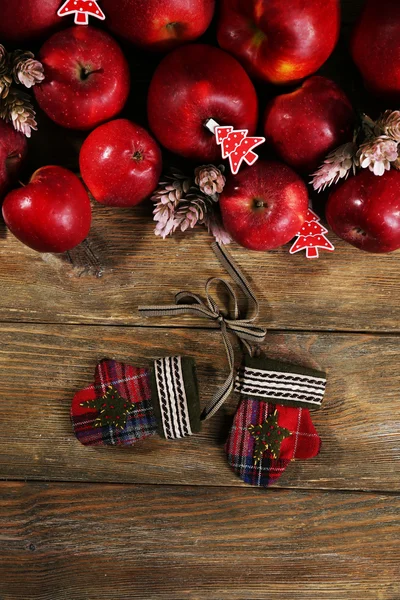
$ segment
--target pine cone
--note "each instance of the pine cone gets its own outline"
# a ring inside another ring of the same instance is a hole
[[[14,79],[17,84],[21,84],[28,88],[30,88],[36,84],[44,80],[43,65],[37,60],[35,60],[33,52],[17,50],[12,55],[12,72]]]
[[[197,193],[193,187],[193,192],[187,194],[185,199],[180,202],[178,208],[175,213],[176,228],[180,228],[181,231],[185,231],[189,228],[193,228],[197,223],[202,224],[210,208],[210,200],[202,194]]]
[[[219,200],[217,194],[220,194],[223,190],[225,185],[226,179],[223,174],[223,165],[218,168],[211,164],[197,167],[195,170],[195,183],[206,196],[211,196],[215,201]]]
[[[231,243],[232,239],[225,229],[223,225],[221,215],[219,209],[213,211],[206,215],[204,222],[204,224],[207,228],[209,233],[214,237],[217,243],[225,245]]]
[[[151,198],[154,202],[164,204],[173,204],[175,207],[181,199],[189,190],[193,182],[188,178],[178,169],[171,169],[171,175],[164,176],[163,180],[160,181],[157,189],[153,194]]]
[[[377,176],[382,176],[386,170],[390,170],[391,164],[398,159],[398,145],[396,141],[385,135],[380,136],[380,137],[367,141],[360,146],[356,156],[357,165],[358,165],[362,168],[367,168]]]
[[[12,123],[16,131],[23,133],[27,138],[31,137],[31,130],[37,130],[37,124],[35,118],[35,111],[30,101],[30,97],[26,94],[17,90],[11,89],[8,95],[0,104],[0,118]]]
[[[391,138],[400,144],[400,111],[395,111],[387,110],[378,120],[376,124],[383,133]]]
[[[12,78],[10,72],[10,63],[9,56],[3,45],[0,44],[0,100],[6,98],[9,92],[10,87],[12,82]]]

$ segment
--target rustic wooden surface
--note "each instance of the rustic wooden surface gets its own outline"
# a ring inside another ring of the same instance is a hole
[[[0,580],[0,597],[4,600],[24,599],[35,600],[60,598],[137,600],[152,599],[231,599],[235,600],[332,599],[397,600],[400,596],[396,541],[392,533],[399,525],[399,498],[383,494],[354,494],[282,490],[267,494],[254,489],[198,488],[187,486],[141,486],[94,484],[3,483],[1,487],[0,516],[3,574]]]
[[[82,447],[72,435],[68,414],[73,392],[91,383],[95,363],[106,355],[142,367],[156,357],[179,353],[193,356],[197,360],[202,402],[206,403],[226,374],[226,360],[219,332],[206,321],[193,318],[143,321],[136,310],[139,304],[172,302],[175,292],[186,289],[202,294],[207,277],[225,275],[210,249],[211,238],[202,230],[164,242],[153,237],[150,205],[121,211],[94,204],[94,224],[87,244],[64,256],[36,254],[11,237],[0,222],[0,428],[0,600],[123,600],[128,599],[249,600],[399,600],[400,418],[399,386],[400,328],[400,253],[376,257],[356,250],[330,235],[338,250],[309,262],[301,254],[289,256],[287,247],[265,254],[251,253],[232,244],[232,253],[253,283],[261,302],[261,321],[270,331],[264,348],[271,356],[328,371],[328,386],[322,410],[312,416],[323,443],[321,454],[313,460],[293,462],[273,489],[259,490],[243,485],[228,468],[223,447],[238,398],[233,397],[196,437],[172,444],[154,437],[128,449],[97,449]],[[41,132],[31,140],[31,156],[26,173],[50,161],[77,169],[77,155],[83,136],[64,132],[61,145],[60,131],[40,114]],[[343,34],[339,46],[323,71],[334,76],[363,110],[369,103],[346,51],[350,29],[363,0],[343,0]],[[125,114],[144,123],[144,99],[135,99]],[[148,66],[135,55],[131,59],[136,81],[146,78]],[[323,212],[324,197],[316,199],[316,209]]]

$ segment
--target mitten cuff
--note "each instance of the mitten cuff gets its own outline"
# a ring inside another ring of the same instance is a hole
[[[174,356],[155,360],[151,374],[152,402],[158,425],[158,432],[161,437],[168,439],[176,439],[186,437],[198,432],[201,428],[200,417],[200,407],[196,369],[194,360],[187,357]]]
[[[247,354],[243,364],[240,368],[235,383],[235,391],[248,396],[281,405],[285,405],[293,407],[302,407],[310,409],[317,409],[321,407],[326,385],[326,376],[323,372],[263,357],[251,357]]]

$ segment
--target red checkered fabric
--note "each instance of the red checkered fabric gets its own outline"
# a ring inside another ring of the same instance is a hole
[[[276,481],[283,473],[291,460],[312,458],[318,455],[321,445],[321,441],[311,420],[309,409],[277,405],[270,402],[262,401],[254,397],[247,396],[240,401],[226,445],[226,451],[229,464],[236,474],[246,483],[257,486],[267,487]],[[249,425],[255,425],[262,424],[276,409],[278,413],[278,424],[292,432],[291,436],[282,441],[279,457],[274,460],[270,451],[266,450],[261,461],[256,464],[253,456],[254,452],[255,440],[248,429]]]
[[[96,367],[95,371],[94,384],[75,394],[71,408],[71,419],[75,435],[82,444],[99,446],[112,445],[131,445],[137,441],[155,434],[157,430],[156,420],[151,401],[151,393],[148,369],[138,368],[111,360],[104,359]],[[127,400],[131,406],[124,429],[120,429],[111,425],[96,427],[95,421],[99,414],[97,409],[80,406],[83,402],[103,397],[110,385],[116,389],[121,397]]]

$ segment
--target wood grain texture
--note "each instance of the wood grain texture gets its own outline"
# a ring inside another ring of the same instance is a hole
[[[0,303],[0,321],[66,322],[71,323],[144,324],[136,309],[139,304],[172,303],[176,292],[186,289],[202,294],[207,277],[225,275],[210,248],[211,238],[201,230],[164,241],[155,238],[150,215],[143,217],[146,207],[131,211],[95,207],[93,233],[89,241],[89,257],[85,247],[71,252],[72,266],[68,257],[47,254],[41,255],[25,247],[8,234],[0,253],[0,277],[2,284]],[[400,280],[398,276],[399,253],[383,256],[364,253],[340,242],[331,234],[331,239],[337,247],[336,253],[323,255],[319,261],[311,261],[299,254],[290,256],[286,247],[267,253],[250,252],[233,245],[230,251],[254,284],[261,304],[260,322],[271,328],[295,329],[400,331]],[[197,318],[185,317],[185,324],[200,325]],[[151,322],[165,325],[165,320],[159,319]]]
[[[226,461],[224,446],[237,400],[235,394],[215,417],[205,424],[200,434],[180,442],[169,442],[156,438],[143,441],[132,448],[90,448],[82,446],[73,436],[69,419],[70,402],[76,391],[92,383],[95,363],[106,355],[139,366],[150,365],[152,358],[183,353],[195,357],[198,365],[201,400],[204,406],[227,374],[227,363],[220,335],[216,331],[183,329],[169,330],[148,328],[17,325],[3,325],[0,329],[0,397],[3,426],[0,441],[0,478],[209,485],[241,486],[242,482],[230,470]],[[273,333],[268,336],[265,348],[269,355],[305,365],[324,368],[328,373],[328,386],[322,410],[313,413],[313,421],[324,442],[319,458],[292,463],[279,481],[282,487],[378,490],[399,490],[400,468],[398,437],[400,432],[399,376],[398,363],[400,338],[389,335],[310,334]]]
[[[1,546],[0,551],[0,599],[5,600],[27,599],[32,600],[155,600],[161,598],[171,600],[281,600],[288,597],[297,600],[378,600],[397,600],[400,596],[398,569],[400,553],[394,534],[399,533],[400,499],[382,494],[336,494],[269,490],[197,489],[191,487],[47,484],[3,483],[0,487]]]

